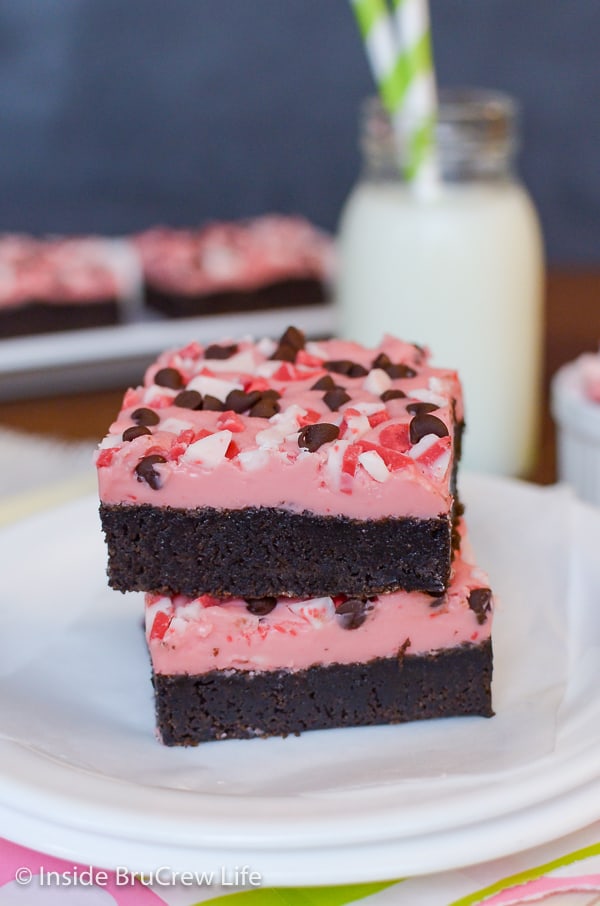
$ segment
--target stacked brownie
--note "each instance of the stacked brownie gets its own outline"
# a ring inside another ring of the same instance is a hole
[[[119,322],[121,303],[131,296],[136,279],[135,268],[130,263],[128,269],[124,245],[115,241],[92,237],[39,239],[24,235],[6,234],[0,237],[0,338],[111,325]]]
[[[109,582],[114,589],[146,591],[146,634],[152,662],[158,730],[166,745],[193,745],[205,740],[280,735],[318,728],[387,723],[453,715],[490,715],[492,597],[486,577],[470,558],[455,487],[463,417],[461,391],[456,372],[431,367],[424,349],[387,336],[376,350],[337,340],[308,344],[300,331],[290,327],[280,339],[188,347],[162,355],[146,374],[144,385],[129,392],[97,455],[102,521],[109,552]]]
[[[308,305],[324,302],[328,298],[333,258],[333,244],[331,238],[302,218],[279,215],[266,215],[245,221],[210,224],[194,229],[155,228],[141,234],[134,239],[142,262],[145,301],[148,306],[171,318],[237,311]]]

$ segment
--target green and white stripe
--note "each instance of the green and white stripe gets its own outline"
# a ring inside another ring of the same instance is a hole
[[[429,14],[426,0],[392,0],[397,31],[401,49],[402,67],[405,73],[405,90],[398,113],[401,118],[407,143],[406,173],[408,180],[418,179],[426,183],[437,179],[437,169],[435,159],[435,127],[437,104]]]
[[[427,191],[437,182],[434,133],[437,107],[427,0],[392,0],[392,9],[382,0],[351,0],[351,2],[382,103],[389,114],[403,151],[405,177],[418,188]]]

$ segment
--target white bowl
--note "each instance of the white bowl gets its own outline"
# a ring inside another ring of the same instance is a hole
[[[570,484],[581,499],[600,506],[600,402],[594,402],[587,396],[584,389],[583,364],[586,357],[582,358],[562,367],[553,378],[551,389],[551,399],[552,413],[557,425],[558,474],[560,479]]]

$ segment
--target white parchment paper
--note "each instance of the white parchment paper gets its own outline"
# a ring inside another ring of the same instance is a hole
[[[521,765],[548,758],[562,739],[577,747],[600,739],[599,679],[600,601],[599,513],[576,503],[565,488],[541,489],[518,483],[464,475],[462,485],[471,537],[480,564],[487,570],[498,601],[493,633],[495,656],[494,719],[465,718],[402,726],[313,732],[298,738],[218,742],[187,750],[163,748],[155,739],[150,667],[142,631],[142,597],[109,591],[105,575],[105,554],[94,497],[86,498],[11,526],[0,534],[3,570],[0,597],[3,652],[0,662],[0,738],[14,741],[46,758],[61,761],[74,769],[125,780],[151,788],[183,789],[226,796],[341,795],[351,789],[403,784],[417,796],[434,781],[454,784],[473,783],[473,777],[504,777]]]

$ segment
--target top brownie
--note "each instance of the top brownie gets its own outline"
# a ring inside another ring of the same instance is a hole
[[[102,520],[109,548],[109,579],[114,588],[129,590],[247,596],[341,593],[374,594],[401,588],[441,593],[447,586],[450,568],[456,448],[463,416],[460,385],[455,371],[431,367],[424,349],[388,336],[374,350],[341,339],[306,343],[302,332],[290,327],[279,340],[228,342],[203,347],[197,343],[163,354],[147,371],[143,385],[126,393],[121,411],[99,449],[97,459]]]

